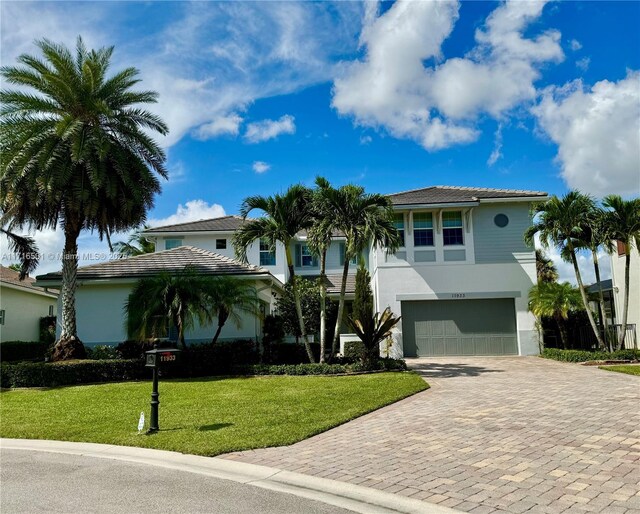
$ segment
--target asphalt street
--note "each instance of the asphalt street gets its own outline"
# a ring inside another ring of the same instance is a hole
[[[187,472],[109,459],[33,451],[1,449],[0,454],[0,510],[3,514],[48,512],[63,513],[154,513],[216,513],[243,514],[247,513],[310,514],[343,514],[351,511],[292,495],[240,483]]]

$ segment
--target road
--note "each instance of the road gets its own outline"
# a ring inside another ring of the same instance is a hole
[[[350,511],[304,498],[249,485],[188,472],[109,459],[54,453],[3,449],[0,452],[0,510],[3,514],[45,512],[74,513],[182,513],[210,513],[239,514],[254,513],[303,514],[342,514]]]

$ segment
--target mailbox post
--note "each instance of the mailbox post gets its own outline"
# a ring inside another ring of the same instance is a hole
[[[153,376],[153,382],[151,398],[151,405],[150,426],[147,433],[156,433],[159,429],[159,420],[158,416],[159,398],[158,386],[159,368],[161,363],[175,362],[178,354],[181,350],[174,348],[160,348],[156,341],[152,350],[145,352],[146,356],[146,362],[145,366],[152,368]]]

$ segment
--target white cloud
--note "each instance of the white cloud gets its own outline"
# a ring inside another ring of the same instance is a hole
[[[585,57],[576,61],[576,67],[583,71],[584,72],[588,70],[591,61],[589,57]]]
[[[282,134],[294,134],[296,130],[295,119],[292,115],[284,115],[277,120],[262,120],[257,122],[249,123],[246,128],[244,139],[251,143],[257,143],[266,141],[277,137]]]
[[[169,225],[220,217],[225,216],[225,210],[220,204],[212,204],[200,199],[187,201],[184,205],[179,204],[175,213],[164,218],[157,218],[149,219],[148,223],[153,227]]]
[[[371,143],[372,141],[372,137],[368,135],[365,135],[360,137],[360,144],[363,145],[367,145]]]
[[[561,166],[561,173],[568,186],[599,197],[612,193],[626,195],[640,193],[640,72],[629,71],[626,77],[617,82],[601,81],[588,88],[579,79],[560,87],[550,87],[545,90],[540,103],[533,110],[540,126],[558,146],[557,159]]]
[[[368,14],[369,24],[362,29],[361,43],[368,48],[364,60],[346,63],[334,84],[333,105],[340,114],[353,116],[358,125],[384,128],[396,137],[412,139],[430,151],[473,141],[479,136],[474,120],[484,112],[497,119],[523,102],[533,100],[537,94],[533,83],[540,77],[539,67],[547,62],[559,61],[564,57],[559,43],[560,35],[557,31],[548,30],[534,37],[524,38],[523,33],[541,14],[545,2],[508,2],[499,6],[488,17],[483,28],[475,32],[476,46],[465,58],[452,58],[430,68],[424,64],[428,59],[441,60],[441,45],[450,34],[458,17],[458,2],[415,2],[400,0],[378,18]]]
[[[576,51],[581,49],[582,48],[582,44],[577,40],[576,39],[572,39],[569,44],[572,51]]]
[[[194,133],[195,137],[201,140],[205,140],[224,135],[238,136],[240,125],[242,121],[242,117],[237,114],[230,114],[232,115],[218,117],[210,123],[206,123],[197,128]]]
[[[554,246],[547,249],[543,248],[544,253],[552,260],[559,274],[559,282],[568,282],[577,287],[577,281],[572,263],[564,261],[561,257],[559,252]],[[593,260],[591,252],[579,252],[577,255],[578,264],[583,284],[590,285],[596,282]],[[605,251],[598,251],[598,258],[601,280],[606,280],[611,278],[611,257]],[[540,248],[539,240],[536,235],[536,247]]]
[[[267,172],[270,168],[271,170],[271,165],[263,161],[255,161],[252,166],[253,171],[256,173],[261,174]]]
[[[499,159],[503,157],[502,150],[503,143],[502,134],[502,124],[499,124],[494,136],[494,148],[487,161],[488,166],[493,166]]]

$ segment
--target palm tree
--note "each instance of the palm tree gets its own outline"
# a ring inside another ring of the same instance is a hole
[[[126,242],[122,241],[113,244],[113,250],[121,256],[124,257],[131,257],[155,252],[155,244],[144,235],[144,231],[150,228],[146,223],[131,234]]]
[[[327,252],[331,244],[333,235],[333,222],[326,198],[327,194],[333,189],[328,181],[322,177],[316,177],[316,188],[313,192],[312,208],[313,212],[313,221],[308,234],[308,244],[314,255],[319,256],[320,264],[320,276],[319,280],[320,296],[320,353],[319,360],[322,364],[325,360],[326,348],[326,325],[327,321],[326,300],[326,260]]]
[[[625,292],[621,331],[618,340],[618,348],[624,348],[628,315],[630,280],[631,255],[633,247],[640,252],[640,198],[624,200],[618,195],[607,195],[602,202],[607,211],[604,216],[604,230],[608,240],[616,240],[624,245],[625,257]]]
[[[554,196],[545,202],[535,206],[534,211],[539,217],[525,232],[524,237],[527,244],[533,245],[535,233],[539,233],[541,245],[545,248],[554,245],[567,255],[572,263],[581,296],[589,321],[600,347],[604,347],[605,345],[590,308],[588,299],[579,268],[574,244],[574,240],[583,236],[582,228],[589,223],[595,206],[594,200],[589,196],[574,190],[568,193],[562,198]]]
[[[568,318],[569,312],[583,310],[581,295],[579,290],[567,282],[562,283],[552,282],[540,282],[531,288],[529,295],[529,301],[528,308],[539,320],[543,317],[552,317],[557,323],[564,349],[567,349],[567,332],[565,323]]]
[[[213,277],[210,281],[207,292],[207,298],[211,311],[217,315],[217,329],[210,344],[216,343],[223,327],[230,318],[239,329],[241,325],[240,312],[253,314],[257,314],[257,309],[258,301],[255,288],[245,281],[231,277]]]
[[[18,66],[1,67],[0,73],[7,84],[16,85],[18,89],[0,91],[0,210],[11,213],[12,224],[39,230],[61,226],[65,237],[62,265],[62,308],[61,335],[54,351],[54,359],[62,355],[73,356],[84,351],[77,334],[75,306],[75,295],[78,260],[77,241],[81,230],[96,230],[101,238],[113,232],[124,231],[143,223],[160,185],[157,175],[166,178],[165,153],[147,132],[168,133],[167,127],[160,118],[141,108],[140,104],[155,103],[157,98],[156,92],[131,90],[139,81],[136,68],[127,68],[107,77],[114,47],[88,51],[79,37],[75,55],[65,46],[42,40],[35,43],[44,57],[20,55]]]
[[[247,258],[246,253],[249,246],[256,241],[261,241],[266,244],[271,251],[275,252],[277,241],[284,245],[289,276],[292,286],[300,330],[310,362],[315,362],[315,358],[308,338],[304,322],[298,289],[294,279],[295,275],[294,263],[291,248],[291,244],[295,236],[302,230],[306,230],[311,226],[312,216],[311,204],[312,200],[312,193],[310,189],[301,185],[292,185],[283,195],[277,194],[269,197],[259,196],[253,196],[245,198],[241,206],[240,213],[245,219],[252,210],[262,210],[265,215],[261,218],[244,223],[242,227],[236,231],[233,237],[233,243],[237,257],[246,262]]]
[[[536,249],[535,255],[536,257],[536,273],[538,282],[556,282],[559,277],[558,272],[552,260],[546,256],[546,254],[540,249]]]
[[[19,280],[23,280],[36,269],[39,263],[39,251],[34,239],[28,236],[22,236],[15,233],[10,229],[11,225],[7,228],[4,227],[6,216],[0,216],[0,234],[4,235],[8,241],[9,248],[12,253],[16,254],[20,262],[16,265],[8,266],[20,273]]]
[[[363,344],[364,350],[361,357],[363,366],[367,369],[374,369],[377,362],[380,356],[380,343],[391,335],[392,328],[399,323],[401,316],[395,317],[388,306],[382,313],[370,313],[360,319],[349,318],[352,328]]]
[[[152,277],[143,278],[138,281],[132,290],[124,307],[127,331],[129,338],[141,340],[165,336],[169,322],[177,331],[178,339],[182,347],[186,349],[185,332],[194,326],[197,321],[201,325],[207,325],[212,322],[211,309],[208,300],[208,295],[211,288],[211,278],[198,275],[193,267],[187,266],[182,271],[173,274],[164,272]]]
[[[331,357],[335,356],[338,349],[340,333],[340,325],[343,318],[347,279],[350,261],[359,254],[371,243],[374,247],[385,247],[388,252],[394,252],[400,247],[400,237],[393,223],[393,210],[390,200],[385,196],[378,194],[367,194],[363,187],[351,184],[335,189],[330,187],[324,191],[324,202],[327,222],[333,230],[341,231],[345,237],[345,245],[343,271],[336,324],[334,331]]]

